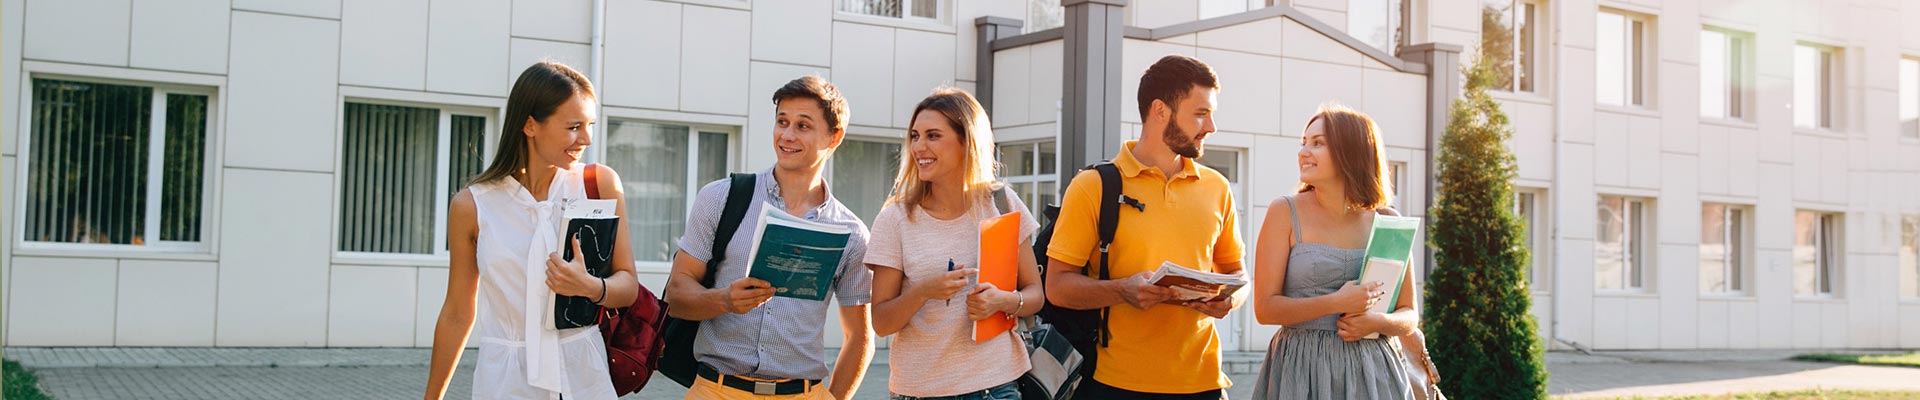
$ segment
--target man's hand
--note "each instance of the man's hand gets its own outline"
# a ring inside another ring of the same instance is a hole
[[[1123,299],[1129,304],[1142,310],[1150,309],[1153,305],[1172,300],[1174,294],[1170,288],[1162,287],[1151,284],[1147,279],[1153,274],[1149,272],[1142,272],[1131,277],[1119,281]]]
[[[720,292],[725,309],[729,312],[736,314],[744,314],[769,301],[774,294],[774,290],[769,282],[759,279],[749,277],[734,281]]]
[[[1189,301],[1181,302],[1180,304],[1195,310],[1216,319],[1222,319],[1231,311],[1233,307],[1231,298],[1226,300],[1212,301]]]

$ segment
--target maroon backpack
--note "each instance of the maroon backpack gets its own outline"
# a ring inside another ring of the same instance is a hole
[[[608,308],[602,307],[598,323],[608,356],[608,369],[616,394],[621,396],[640,391],[654,374],[663,348],[662,328],[667,314],[663,302],[644,285],[639,285],[636,300],[631,306],[624,308]],[[597,172],[601,165],[590,164],[585,167],[583,180],[588,198],[601,199],[597,184]]]

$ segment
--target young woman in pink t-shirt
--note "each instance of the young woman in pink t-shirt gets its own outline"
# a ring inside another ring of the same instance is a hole
[[[1029,369],[1029,362],[1019,337],[1007,331],[980,343],[972,339],[973,321],[989,318],[1011,318],[1038,313],[1044,301],[1038,267],[1031,252],[1019,252],[1017,288],[1000,288],[988,283],[971,284],[977,274],[980,221],[1008,212],[1020,212],[1020,248],[1029,248],[1038,224],[1017,194],[995,182],[992,133],[985,111],[970,94],[956,89],[941,88],[918,104],[913,111],[894,191],[872,225],[865,262],[873,272],[873,325],[878,334],[895,336],[891,345],[889,389],[895,399],[1019,399],[1017,379]]]

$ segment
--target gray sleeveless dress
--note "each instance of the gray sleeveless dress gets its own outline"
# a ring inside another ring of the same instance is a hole
[[[1390,337],[1345,342],[1337,334],[1337,314],[1285,327],[1272,338],[1253,396],[1258,399],[1319,400],[1348,399],[1414,399],[1411,386],[1405,379],[1405,370],[1409,367]],[[1356,279],[1363,265],[1365,249],[1344,249],[1323,244],[1298,242],[1300,235],[1297,212],[1292,212],[1292,198],[1288,195],[1289,210],[1294,215],[1293,232],[1297,244],[1291,249],[1282,294],[1294,298],[1307,298],[1335,293],[1346,281]]]

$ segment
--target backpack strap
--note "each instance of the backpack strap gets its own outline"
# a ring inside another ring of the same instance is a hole
[[[583,182],[588,199],[602,199],[599,192],[597,178],[597,174],[601,164],[594,163],[583,166]]]
[[[1099,215],[1097,221],[1099,263],[1097,279],[1110,280],[1110,246],[1116,237],[1119,209],[1126,197],[1121,194],[1122,182],[1120,172],[1112,162],[1103,162],[1093,166],[1101,179],[1101,195]],[[1107,347],[1111,339],[1111,332],[1108,326],[1110,307],[1100,309],[1100,324],[1098,342],[1100,347]]]
[[[1001,185],[993,190],[990,196],[993,197],[993,203],[996,208],[996,215],[1003,215],[1012,211],[1010,200],[1011,193],[1006,185]]]
[[[730,178],[730,187],[723,212],[716,228],[710,259],[706,264],[706,272],[702,281],[703,287],[712,288],[715,283],[718,266],[725,258],[725,252],[742,221],[753,199],[752,192],[756,185],[757,175],[749,173],[731,173]]]

